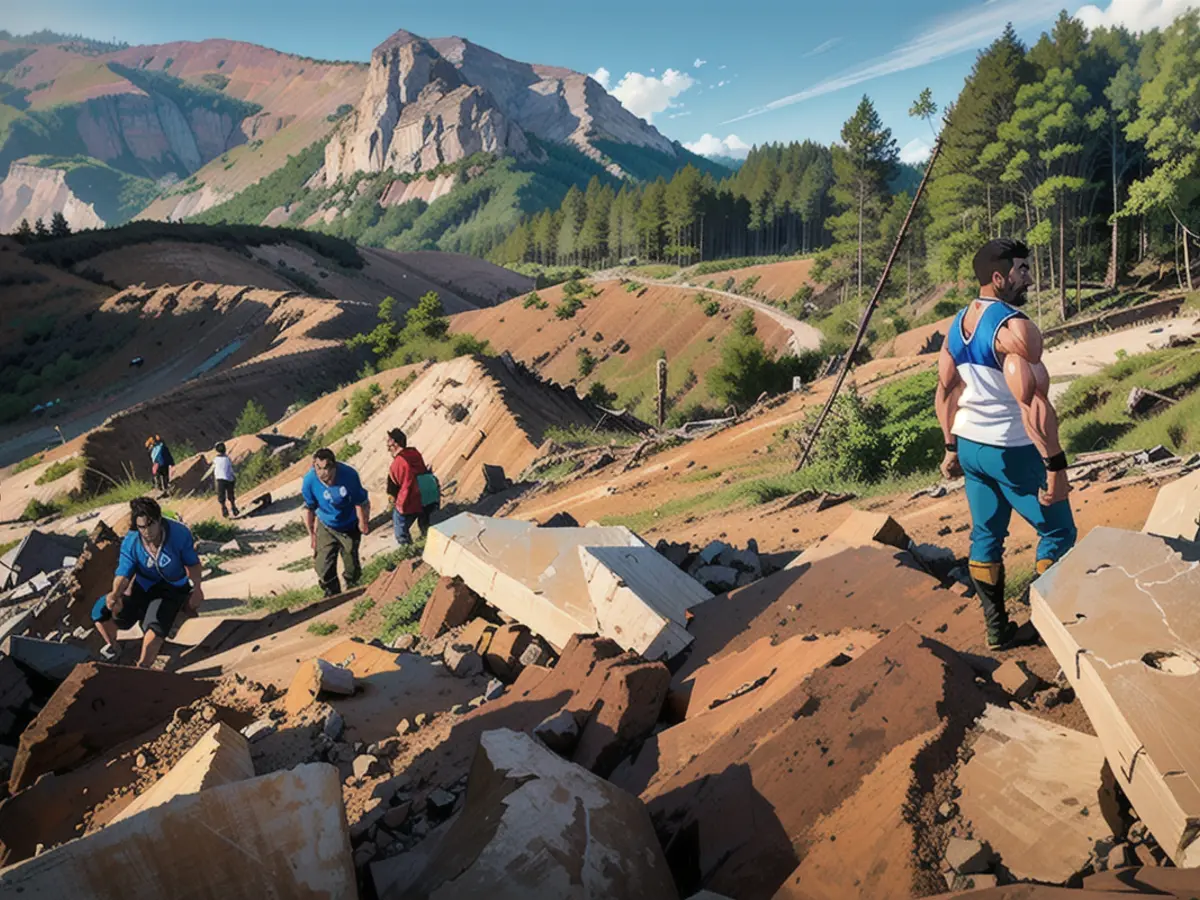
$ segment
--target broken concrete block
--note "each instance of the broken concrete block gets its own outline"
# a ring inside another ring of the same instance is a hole
[[[377,847],[375,843],[371,841],[363,841],[354,851],[353,860],[356,868],[362,868],[368,865],[375,857],[377,853]]]
[[[729,566],[715,565],[706,565],[698,568],[693,575],[694,579],[711,591],[722,592],[732,589],[737,586],[738,577],[740,573],[735,569]]]
[[[1140,452],[1134,455],[1133,462],[1139,465],[1145,465],[1174,458],[1175,455],[1163,445],[1157,445],[1154,447]]]
[[[322,693],[346,696],[353,695],[356,686],[353,673],[324,659],[315,658],[302,663],[295,675],[288,689],[285,701],[285,707],[289,715],[295,715],[308,706]]]
[[[531,666],[544,666],[548,665],[551,653],[541,640],[535,636],[523,652],[519,660],[522,669]]]
[[[568,710],[564,709],[545,719],[533,729],[533,733],[548,749],[565,758],[570,758],[578,741],[581,729],[577,717]]]
[[[432,818],[441,819],[448,817],[453,811],[456,800],[455,796],[446,790],[438,788],[431,792],[427,798],[427,811]]]
[[[728,544],[722,541],[713,541],[700,550],[699,555],[699,560],[705,565],[713,565],[722,555],[733,552],[733,548]]]
[[[18,753],[9,781],[12,794],[31,784],[43,773],[67,771],[156,725],[167,723],[177,707],[188,705],[212,692],[213,683],[174,673],[89,662],[76,666],[21,736]]]
[[[394,806],[390,807],[384,815],[383,820],[384,825],[389,829],[396,830],[404,826],[409,819],[411,812],[411,801],[402,801]]]
[[[505,683],[497,678],[493,678],[488,684],[485,690],[484,697],[485,701],[491,701],[497,699],[502,696],[505,690]]]
[[[1170,538],[1180,538],[1190,541],[1200,541],[1200,469],[1159,488],[1154,504],[1142,532]]]
[[[457,677],[464,678],[475,677],[483,672],[483,661],[473,647],[465,644],[448,644],[443,653],[443,660],[448,669]]]
[[[652,731],[660,716],[671,679],[670,672],[662,662],[648,662],[629,654],[613,662],[596,698],[595,711],[583,727],[572,755],[573,761],[604,777],[610,775],[622,758],[641,743]]]
[[[118,822],[151,808],[162,805],[177,797],[196,793],[222,785],[253,778],[255,774],[247,740],[234,729],[223,723],[218,723],[208,730],[199,740],[168,772],[115,817],[112,822]]]
[[[955,782],[961,793],[958,799],[965,819],[972,823],[975,836],[987,842],[1017,879],[1063,884],[1085,866],[1095,845],[1113,840],[1114,827],[1120,827],[1117,799],[1110,779],[1106,778],[1104,753],[1098,738],[1040,720],[1026,713],[989,705],[980,720],[971,758],[960,768]]]
[[[60,682],[67,678],[78,664],[94,659],[93,654],[85,647],[18,635],[14,635],[9,640],[9,654],[11,658],[38,674],[53,681]]]
[[[482,618],[476,618],[469,621],[454,643],[471,645],[481,657],[485,656],[499,626]]]
[[[1022,701],[1028,699],[1034,692],[1041,680],[1029,670],[1023,661],[1009,660],[999,666],[992,674],[993,681],[1007,693],[1015,699]]]
[[[357,890],[340,784],[336,768],[318,762],[177,797],[83,837],[45,851],[41,855],[0,871],[0,894],[33,897],[77,897],[83,884],[89,897],[99,900],[157,900],[164,897],[218,897],[241,900],[283,895],[300,898],[356,897]],[[106,878],[96,874],[115,859],[123,861],[120,877]]]
[[[469,620],[475,614],[480,598],[459,578],[442,577],[438,582],[423,610],[419,628],[421,636],[429,640],[433,640],[445,631],[460,626]],[[430,534],[434,534],[439,526],[434,526]],[[427,559],[429,553],[427,544],[426,555]]]
[[[501,611],[545,638],[554,648],[563,648],[574,634],[603,634],[621,642],[623,647],[654,657],[679,652],[690,640],[685,629],[688,609],[709,595],[626,528],[602,527],[539,529],[531,523],[464,513],[431,528],[424,554],[425,561],[444,575],[457,575]]]
[[[966,875],[984,873],[990,867],[993,855],[980,841],[956,837],[952,837],[947,846],[945,857],[946,864],[957,873]]]
[[[517,623],[497,628],[486,653],[485,660],[488,669],[506,683],[514,682],[521,669],[520,657],[530,644],[531,636],[528,628]]]
[[[276,727],[272,721],[268,719],[260,719],[245,727],[241,732],[249,743],[254,743],[272,734],[276,731]]]
[[[418,641],[417,635],[409,633],[397,635],[388,645],[390,649],[397,651],[411,651]]]
[[[336,709],[330,709],[324,722],[322,733],[331,740],[335,741],[340,739],[344,730],[344,718]]]
[[[1200,866],[1200,791],[1195,786],[1200,774],[1200,661],[1200,577],[1194,545],[1112,528],[1097,527],[1030,587],[1032,621],[1063,670],[1096,731],[1115,777],[1138,815],[1146,823],[1164,852],[1181,868]]]
[[[678,896],[646,811],[636,799],[580,767],[559,758],[526,735],[503,729],[482,733],[471,769],[466,806],[450,825],[422,871],[402,896],[486,896],[499,900],[535,897],[573,898],[602,897],[617,900],[677,900]],[[402,892],[390,886],[379,891],[381,900],[400,897]],[[487,829],[478,827],[479,821],[491,823]]]

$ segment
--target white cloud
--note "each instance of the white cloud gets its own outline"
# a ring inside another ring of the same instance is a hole
[[[693,64],[694,68],[699,68],[706,64],[708,61],[697,57]]]
[[[1186,11],[1200,6],[1200,0],[1111,0],[1106,10],[1092,4],[1082,6],[1075,15],[1087,28],[1122,26],[1134,32],[1140,32],[1157,28],[1165,28]]]
[[[668,68],[659,77],[628,71],[616,85],[609,86],[610,73],[601,68],[593,77],[631,112],[652,124],[654,114],[663,112],[673,106],[672,100],[697,83],[689,74]],[[604,72],[605,80],[601,81],[597,74]]]
[[[900,150],[899,157],[901,162],[909,164],[919,164],[925,162],[929,157],[931,150],[931,146],[926,142],[919,138],[915,138],[909,142]]]
[[[668,114],[668,119],[674,119],[688,116],[692,115],[692,111],[689,110]]]
[[[724,86],[729,83],[727,80],[721,80],[715,85],[714,86],[715,88],[719,88]]]
[[[601,67],[591,74],[591,77],[607,91],[610,87],[610,81],[611,73],[605,67]]]
[[[726,67],[727,66],[723,64],[719,66],[718,65],[718,70],[724,70]]]
[[[729,124],[891,74],[923,66],[968,50],[978,49],[999,37],[1008,22],[1017,30],[1051,20],[1061,6],[1056,0],[998,0],[992,3],[938,20],[923,32],[872,63],[854,68],[796,93],[769,102],[721,124]],[[1178,3],[1182,0],[1163,0]]]
[[[844,39],[840,37],[835,37],[824,42],[801,56],[803,58],[810,57],[822,54],[831,49]]]
[[[746,158],[751,147],[735,135],[731,134],[722,139],[706,132],[698,140],[684,144],[685,149],[702,156],[725,156],[737,158]]]

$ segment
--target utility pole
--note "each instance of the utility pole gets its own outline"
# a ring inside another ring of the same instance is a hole
[[[660,431],[664,428],[666,410],[668,365],[666,358],[660,358],[657,362],[657,427]]]

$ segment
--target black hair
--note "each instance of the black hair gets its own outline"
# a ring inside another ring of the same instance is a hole
[[[226,452],[226,447],[224,443],[220,442],[215,445],[215,451],[219,454],[224,455]]]
[[[394,428],[388,431],[388,437],[400,447],[403,448],[407,447],[407,439],[405,434],[400,428]]]
[[[162,513],[160,505],[153,498],[142,496],[130,500],[131,526],[137,528],[137,519],[144,516],[151,524],[162,519]]]
[[[334,452],[328,448],[322,448],[313,453],[313,459],[328,463],[336,462],[336,458]]]
[[[973,267],[980,286],[991,285],[993,273],[999,273],[1006,277],[1011,273],[1014,258],[1027,258],[1031,254],[1026,244],[1017,239],[991,239],[981,247],[974,257]]]

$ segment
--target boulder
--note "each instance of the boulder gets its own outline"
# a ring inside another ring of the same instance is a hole
[[[567,900],[601,897],[616,900],[676,900],[678,894],[644,808],[639,801],[577,765],[562,760],[526,735],[500,728],[482,733],[471,769],[465,808],[450,824],[436,850],[410,886],[396,883],[379,891],[380,899],[441,896],[507,898],[551,897]]]
[[[479,597],[459,578],[450,578],[444,577],[439,580],[423,610],[419,628],[421,636],[431,641],[447,630],[458,627],[466,622],[474,615],[479,604]]]
[[[993,681],[1007,693],[1015,699],[1021,701],[1028,699],[1034,692],[1041,681],[1034,673],[1030,672],[1024,662],[1016,660],[1008,660],[999,666],[992,674]]]
[[[488,669],[507,684],[513,682],[520,673],[521,665],[520,658],[531,643],[531,635],[527,627],[517,624],[508,624],[497,628],[484,657]]]
[[[443,653],[443,660],[448,669],[457,677],[467,678],[482,674],[483,670],[483,661],[473,647],[468,644],[455,643],[447,646]]]
[[[289,715],[294,715],[312,703],[321,693],[345,696],[353,695],[355,688],[355,681],[353,673],[324,659],[315,658],[307,661],[300,666],[288,689],[285,701],[285,707]]]

